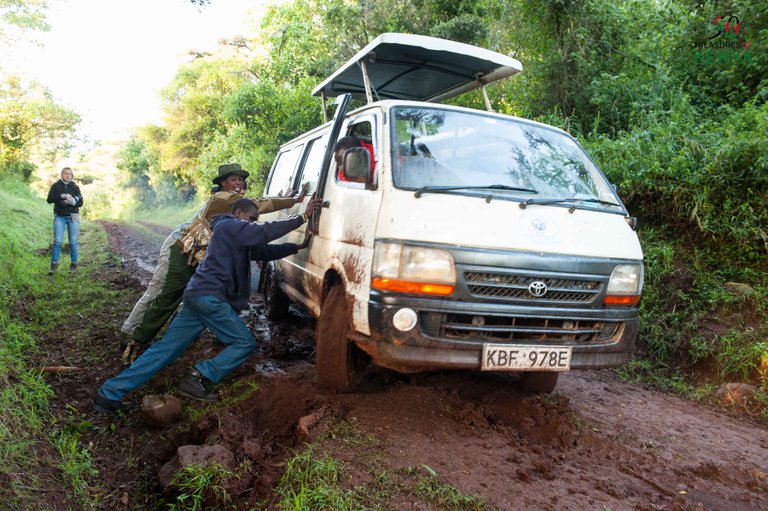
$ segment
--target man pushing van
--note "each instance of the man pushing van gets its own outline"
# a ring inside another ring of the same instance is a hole
[[[123,397],[146,382],[162,369],[178,359],[207,327],[226,348],[212,358],[195,363],[179,385],[179,394],[196,400],[215,401],[219,396],[207,388],[209,383],[217,383],[246,360],[256,346],[256,341],[238,314],[247,305],[250,295],[250,263],[251,259],[268,260],[282,258],[308,246],[312,234],[308,229],[302,244],[286,243],[270,245],[270,243],[302,225],[310,215],[320,207],[321,201],[317,199],[310,200],[304,216],[294,215],[284,219],[260,224],[255,222],[259,212],[256,204],[248,199],[241,199],[234,203],[231,213],[214,217],[211,222],[213,232],[206,255],[184,292],[182,307],[161,340],[149,347],[132,365],[104,383],[95,397],[94,405],[97,411],[107,413],[126,411],[131,407],[122,402]]]

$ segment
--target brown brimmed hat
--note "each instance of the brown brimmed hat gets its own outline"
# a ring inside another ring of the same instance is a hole
[[[218,175],[213,180],[213,184],[219,185],[221,181],[227,178],[232,175],[236,175],[241,177],[245,179],[249,177],[249,173],[243,169],[240,164],[236,163],[229,163],[218,166]]]

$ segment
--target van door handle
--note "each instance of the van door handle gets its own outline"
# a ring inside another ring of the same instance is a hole
[[[329,208],[330,206],[330,201],[326,200],[321,203],[321,207],[324,208]]]

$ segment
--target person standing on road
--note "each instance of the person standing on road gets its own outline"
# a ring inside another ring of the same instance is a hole
[[[235,162],[218,166],[218,175],[213,180],[215,187],[211,196],[190,221],[177,227],[166,239],[161,247],[156,269],[146,291],[136,304],[121,328],[122,361],[124,365],[130,365],[136,358],[141,350],[152,341],[181,303],[184,289],[194,273],[198,263],[205,254],[205,240],[195,240],[191,228],[198,228],[200,236],[210,235],[208,224],[213,216],[229,212],[233,203],[243,197],[249,173]],[[262,214],[289,208],[303,201],[307,191],[305,187],[297,197],[252,199]],[[185,240],[192,242],[185,245]]]
[[[126,412],[130,407],[122,401],[123,397],[149,380],[158,372],[179,358],[207,327],[226,348],[212,358],[195,363],[183,379],[178,390],[182,396],[201,401],[216,401],[220,397],[208,389],[208,385],[217,383],[242,364],[255,349],[256,341],[238,314],[247,304],[250,296],[251,260],[255,258],[271,260],[291,255],[308,246],[311,236],[309,229],[302,244],[287,243],[270,245],[271,241],[279,238],[302,225],[311,214],[321,206],[322,200],[311,199],[303,216],[295,215],[288,218],[262,224],[254,223],[258,215],[258,207],[250,199],[239,199],[232,207],[232,214],[218,215],[211,220],[213,233],[206,255],[184,292],[184,300],[180,311],[170,325],[162,339],[148,348],[132,365],[102,385],[93,401],[96,410],[103,413]]]
[[[80,223],[79,209],[83,204],[83,198],[79,188],[73,180],[73,170],[69,167],[64,167],[61,171],[60,178],[50,187],[46,202],[54,204],[54,215],[53,226],[54,240],[51,255],[51,264],[49,274],[53,274],[58,270],[65,228],[67,230],[70,253],[70,272],[76,271],[78,267],[78,239]]]

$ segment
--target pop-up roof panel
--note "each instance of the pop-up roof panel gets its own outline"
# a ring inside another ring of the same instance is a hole
[[[450,98],[486,84],[512,75],[523,70],[521,63],[515,59],[502,54],[467,44],[419,35],[384,32],[313,90],[312,94],[333,97],[350,92],[354,97],[366,99],[366,92],[363,68],[366,69],[371,85],[373,100],[396,99],[424,101],[438,101]]]

